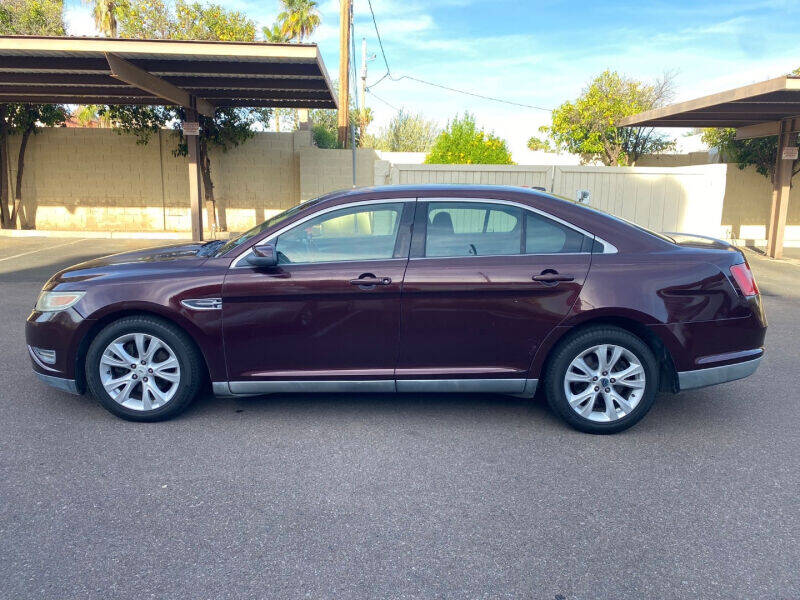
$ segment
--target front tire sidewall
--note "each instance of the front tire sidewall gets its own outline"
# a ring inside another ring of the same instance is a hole
[[[170,418],[183,411],[198,393],[202,381],[197,353],[191,341],[185,333],[168,323],[156,318],[146,317],[126,317],[107,326],[97,335],[90,345],[87,355],[85,366],[87,386],[93,397],[105,408],[119,417],[134,421],[157,421]],[[153,335],[163,340],[172,348],[179,362],[181,377],[176,393],[165,405],[150,411],[139,411],[127,408],[116,402],[106,391],[101,382],[99,370],[100,360],[107,345],[115,339],[128,333],[143,333]]]
[[[584,432],[598,434],[612,434],[630,428],[643,418],[653,405],[659,385],[659,372],[655,356],[649,346],[638,337],[627,331],[613,327],[593,327],[570,336],[559,344],[547,366],[545,376],[545,383],[547,399],[551,409],[573,427]],[[564,391],[564,379],[570,363],[581,352],[599,344],[613,344],[627,348],[640,359],[646,378],[646,382],[642,399],[631,413],[613,422],[595,422],[578,415],[570,406]]]

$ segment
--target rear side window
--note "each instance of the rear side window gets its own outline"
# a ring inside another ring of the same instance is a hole
[[[428,206],[426,248],[426,256],[433,257],[477,256],[521,254],[522,210],[516,207],[489,203],[430,202]]]
[[[584,235],[567,226],[535,213],[526,213],[526,221],[525,250],[526,254],[547,254],[588,252],[591,248],[591,240]]]
[[[513,206],[498,203],[458,202],[429,202],[428,206],[425,257],[487,256],[529,254],[549,254],[591,252],[593,241],[590,237],[545,216]]]

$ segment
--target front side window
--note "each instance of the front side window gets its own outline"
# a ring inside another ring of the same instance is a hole
[[[382,203],[341,209],[323,214],[302,223],[278,237],[276,241],[279,264],[391,259],[394,255],[396,241],[404,203]]]

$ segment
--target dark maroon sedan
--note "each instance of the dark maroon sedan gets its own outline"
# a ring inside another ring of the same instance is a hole
[[[656,234],[606,214],[539,192],[518,188],[466,186],[397,186],[337,192],[296,206],[232,240],[180,245],[115,255],[82,263],[58,273],[46,283],[25,329],[35,374],[48,384],[77,394],[87,389],[112,413],[131,420],[152,421],[174,416],[190,403],[207,381],[218,396],[297,392],[481,392],[531,397],[541,385],[553,410],[578,430],[607,434],[629,428],[646,414],[659,391],[672,392],[735,380],[754,373],[762,357],[767,324],[754,278],[742,253],[724,242],[693,236]]]

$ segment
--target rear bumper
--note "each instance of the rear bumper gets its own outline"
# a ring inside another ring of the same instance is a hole
[[[40,381],[54,388],[76,395],[81,395],[75,380],[62,378],[44,374],[34,370],[34,373]]]
[[[719,384],[744,378],[753,374],[757,369],[763,357],[763,355],[748,361],[695,370],[678,372],[678,381],[680,390],[694,389]]]

